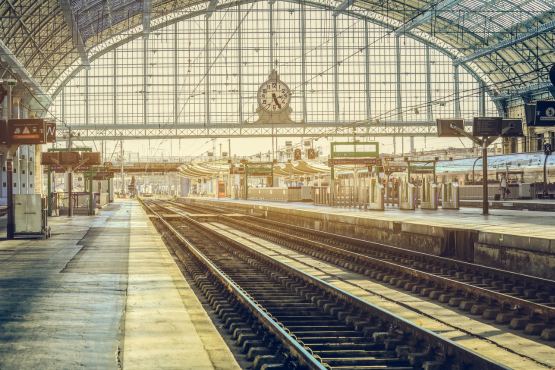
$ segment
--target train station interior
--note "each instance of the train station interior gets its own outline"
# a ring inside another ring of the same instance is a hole
[[[335,370],[362,369],[429,370],[554,370],[555,362],[555,3],[547,0],[330,0],[153,1],[149,0],[8,0],[0,2],[0,369],[56,369]]]

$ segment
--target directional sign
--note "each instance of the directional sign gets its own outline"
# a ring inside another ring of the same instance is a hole
[[[436,119],[438,137],[462,137],[463,135],[457,131],[450,127],[453,125],[464,131],[464,119]]]
[[[407,170],[407,166],[388,166],[390,167],[386,167],[386,172],[390,173],[399,172],[404,172]]]
[[[379,142],[331,142],[331,158],[344,157],[379,157]]]
[[[247,168],[247,172],[250,174],[252,172],[270,172],[273,170],[270,168],[249,168],[251,167]]]
[[[50,165],[51,172],[61,173],[65,173],[68,171],[62,167],[56,164],[51,164],[53,165]],[[80,167],[72,169],[72,172],[77,173],[82,173],[88,171],[88,167],[84,166],[80,166]],[[45,166],[43,168],[43,172],[46,173],[48,172],[48,168],[49,167]]]
[[[434,171],[434,166],[410,166],[410,172],[416,174],[432,174]]]
[[[42,119],[10,119],[8,125],[8,140],[10,140],[12,145],[16,144],[24,145],[47,144],[47,133],[46,122]]]
[[[473,130],[473,136],[498,136],[501,132],[501,128],[502,118],[500,117],[474,117]]]
[[[518,118],[519,119],[510,118],[508,119],[503,119],[502,122],[502,129],[513,126],[504,134],[503,133],[503,137],[513,137],[524,136],[523,130],[522,127],[522,119]]]
[[[261,172],[257,171],[255,172],[251,172],[249,171],[248,175],[249,177],[256,176],[268,177],[268,172]]]
[[[555,101],[537,101],[536,118],[533,126],[541,126],[548,127],[555,126]]]
[[[382,164],[382,158],[332,158],[328,160],[328,167],[332,167],[336,165],[365,165],[372,166],[376,165],[381,166]]]

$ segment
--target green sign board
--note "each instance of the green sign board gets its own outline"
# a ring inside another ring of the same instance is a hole
[[[272,168],[259,168],[253,167],[255,168],[249,167],[247,168],[247,172],[272,172]]]
[[[331,142],[331,158],[352,157],[379,157],[379,142]]]
[[[435,166],[417,166],[411,165],[410,168],[411,171],[418,170],[434,170],[435,168]]]

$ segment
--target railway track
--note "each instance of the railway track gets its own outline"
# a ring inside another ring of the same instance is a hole
[[[509,369],[461,346],[320,280],[200,223],[168,206],[167,202],[160,203],[146,199],[144,205],[154,216],[154,221],[173,236],[172,248],[228,329],[249,359],[254,360],[253,369],[366,369],[377,368],[402,370],[409,369]]]
[[[228,211],[172,202],[172,206],[199,213],[211,212],[220,214],[218,221],[253,235],[365,275],[372,279],[387,283],[419,295],[437,300],[442,303],[496,322],[501,325],[508,325],[511,329],[524,331],[525,334],[538,336],[544,340],[555,340],[555,281],[548,280],[474,264],[402,249],[381,244],[263,219],[250,216],[247,222],[225,216]]]

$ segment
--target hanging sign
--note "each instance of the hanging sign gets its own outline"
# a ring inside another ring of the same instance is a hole
[[[377,165],[382,166],[382,158],[332,158],[328,160],[328,167],[332,167],[336,165],[365,165],[372,166]]]
[[[502,118],[500,117],[474,117],[473,130],[473,136],[498,136],[501,132],[501,128]]]
[[[42,119],[12,119],[8,121],[8,139],[11,145],[17,144],[24,145],[47,144],[47,131],[46,122]]]
[[[379,157],[379,142],[331,142],[331,158],[344,157]]]

